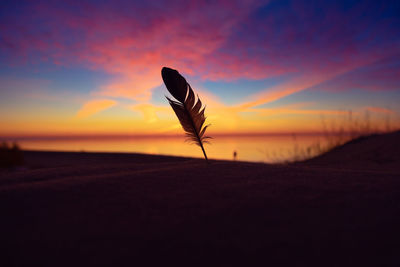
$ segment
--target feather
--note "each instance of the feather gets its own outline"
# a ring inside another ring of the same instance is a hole
[[[208,160],[203,144],[208,142],[211,137],[205,135],[205,132],[209,125],[205,125],[205,113],[204,115],[205,108],[202,107],[202,103],[198,96],[196,98],[193,90],[184,77],[180,75],[178,71],[170,68],[164,67],[161,72],[163,80],[169,92],[176,100],[166,97],[170,104],[187,136],[188,140],[200,146],[203,152],[205,159]]]

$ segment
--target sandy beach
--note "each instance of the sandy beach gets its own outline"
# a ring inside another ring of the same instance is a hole
[[[400,232],[400,132],[357,139],[313,160],[293,164],[273,165],[244,162],[213,161],[209,164],[199,159],[134,154],[51,152],[25,151],[25,168],[0,172],[0,266],[234,266],[399,266]]]

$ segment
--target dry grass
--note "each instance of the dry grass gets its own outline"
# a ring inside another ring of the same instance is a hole
[[[350,141],[361,137],[368,136],[379,133],[388,133],[397,130],[392,125],[390,114],[381,119],[382,124],[371,123],[378,120],[373,120],[371,113],[367,110],[363,115],[356,117],[351,110],[345,116],[341,115],[335,118],[330,118],[328,123],[325,117],[321,116],[322,132],[321,137],[310,145],[306,146],[302,146],[299,144],[297,135],[293,133],[293,146],[290,150],[277,152],[278,151],[267,152],[269,151],[259,151],[265,154],[268,159],[273,162],[284,163],[298,162],[310,159],[328,152],[335,148],[340,146]]]

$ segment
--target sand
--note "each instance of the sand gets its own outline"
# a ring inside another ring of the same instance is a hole
[[[354,141],[315,159],[300,163],[282,165],[221,161],[212,161],[210,165],[198,159],[130,154],[39,152],[25,151],[26,169],[0,172],[0,266],[246,266],[400,266],[400,158],[400,132],[375,136]]]

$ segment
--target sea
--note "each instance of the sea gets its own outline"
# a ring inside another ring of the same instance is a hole
[[[324,135],[300,135],[289,134],[285,135],[252,135],[230,136],[216,136],[210,140],[210,144],[204,144],[206,155],[211,159],[234,160],[271,163],[280,163],[303,160],[317,156],[336,144],[343,141]],[[125,136],[89,137],[52,137],[16,138],[8,141],[15,141],[23,150],[62,151],[87,152],[111,152],[152,154],[203,158],[204,156],[200,147],[195,144],[189,142],[182,136]]]

